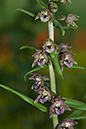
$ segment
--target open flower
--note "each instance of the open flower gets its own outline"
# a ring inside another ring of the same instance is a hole
[[[37,51],[33,56],[35,59],[32,65],[33,68],[37,63],[39,65],[37,66],[42,66],[46,63],[47,64],[49,64],[49,56],[44,52],[46,51],[38,50]]]
[[[40,19],[42,22],[46,22],[52,19],[52,15],[50,11],[48,10],[50,9],[43,9],[42,11],[38,13],[35,19],[36,20],[40,18]]]
[[[65,24],[68,26],[78,27],[76,23],[73,21],[77,21],[79,17],[80,16],[78,16],[74,14],[68,14],[67,16],[63,15],[56,18],[58,19],[55,20],[61,21],[65,21]]]
[[[39,101],[40,103],[44,103],[48,100],[49,101],[51,101],[52,97],[52,92],[45,86],[42,87],[44,88],[37,89],[36,92],[40,94],[34,102],[35,102],[35,103]]]
[[[79,16],[72,14],[68,14],[65,20],[66,25],[69,26],[78,27],[74,21],[75,21],[79,20],[76,18],[79,18]]]
[[[64,65],[68,67],[69,68],[73,66],[73,64],[77,64],[77,62],[72,59],[72,56],[76,55],[74,54],[70,52],[68,52],[70,51],[67,49],[72,47],[67,45],[68,44],[61,43],[59,46],[59,48],[57,52],[59,56],[59,61],[62,71],[63,69],[63,67]]]
[[[78,63],[71,58],[71,57],[75,55],[76,54],[73,54],[69,52],[66,52],[62,54],[60,60],[60,64],[62,71],[63,69],[63,65],[67,66],[69,68],[73,66],[73,64],[77,64]]]
[[[65,104],[64,103],[66,99],[63,99],[59,97],[58,97],[54,99],[52,105],[51,105],[49,110],[50,112],[50,116],[51,118],[53,114],[59,114],[57,115],[63,114],[65,110],[67,110],[71,111],[71,109]]]
[[[42,76],[38,73],[34,73],[32,77],[28,78],[31,80],[35,80],[35,82],[33,86],[32,85],[32,90],[33,88],[36,89],[40,86],[42,86],[46,83],[45,82]]]
[[[42,47],[47,53],[50,53],[54,51],[56,47],[56,45],[53,41],[52,39],[48,38],[45,40],[44,41]]]
[[[74,129],[73,126],[77,124],[78,124],[78,123],[70,119],[68,119],[64,120],[61,124],[58,125],[57,129]]]
[[[58,51],[58,54],[62,54],[62,53],[70,51],[66,48],[71,48],[71,46],[66,45],[68,44],[60,43]]]

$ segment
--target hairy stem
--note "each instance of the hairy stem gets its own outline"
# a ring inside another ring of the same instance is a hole
[[[53,67],[52,62],[50,62],[49,67],[50,78],[51,90],[55,93],[56,93],[56,89],[55,76],[54,68]],[[53,24],[50,20],[48,23],[49,37],[51,39],[54,41],[54,29]],[[52,118],[53,124],[53,128],[55,129],[58,124],[58,115],[57,114],[53,114]]]

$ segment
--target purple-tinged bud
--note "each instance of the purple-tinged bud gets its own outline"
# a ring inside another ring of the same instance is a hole
[[[56,13],[58,11],[58,7],[56,3],[52,2],[49,2],[49,6],[48,4],[50,10],[52,13]]]
[[[58,97],[54,99],[52,105],[51,105],[49,110],[50,112],[50,116],[51,118],[53,114],[59,114],[57,115],[63,114],[65,110],[67,110],[71,111],[71,109],[65,104],[64,103],[66,99],[63,99],[59,97]]]
[[[46,22],[52,19],[52,15],[49,9],[43,9],[42,11],[38,13],[35,19],[36,20],[40,18],[40,19],[42,22]]]
[[[58,125],[57,129],[74,129],[73,126],[79,123],[77,122],[76,122],[70,119],[65,119],[62,123]]]
[[[40,86],[42,86],[46,83],[45,82],[42,76],[38,73],[34,73],[32,77],[28,78],[31,80],[35,80],[36,81],[32,87],[32,89],[36,89]]]
[[[35,59],[32,65],[33,68],[37,63],[39,65],[37,66],[42,66],[46,63],[47,64],[49,64],[50,60],[49,62],[49,56],[44,52],[46,51],[38,50],[37,51],[34,55],[32,55]]]
[[[47,53],[51,53],[55,50],[56,46],[57,45],[53,42],[54,41],[49,38],[45,39],[47,40],[44,40],[42,47]]]
[[[37,89],[36,92],[40,94],[36,99],[34,102],[35,103],[39,101],[40,103],[44,103],[48,100],[49,101],[51,101],[52,97],[52,92],[45,86],[42,87],[44,88]]]
[[[69,26],[78,27],[74,21],[75,21],[79,20],[76,18],[79,18],[79,16],[72,14],[68,14],[65,20],[66,25]]]

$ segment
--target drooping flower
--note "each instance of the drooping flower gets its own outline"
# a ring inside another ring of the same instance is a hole
[[[67,110],[71,111],[71,109],[65,104],[64,103],[66,99],[63,99],[59,97],[58,97],[54,99],[52,104],[51,105],[49,110],[50,112],[50,116],[51,118],[53,114],[59,114],[57,115],[63,114],[65,110]]]
[[[36,90],[36,92],[40,94],[36,99],[34,102],[35,102],[35,103],[39,101],[41,103],[45,103],[47,100],[50,101],[52,100],[52,92],[47,88],[49,87],[44,86],[41,88]]]
[[[60,58],[60,64],[62,71],[63,69],[63,65],[67,66],[69,68],[73,66],[73,64],[77,64],[78,63],[71,58],[71,57],[75,55],[76,54],[73,54],[69,52],[66,52],[62,54]]]
[[[73,126],[77,124],[78,124],[78,123],[70,119],[65,119],[62,123],[58,125],[57,129],[74,129]]]
[[[70,51],[66,48],[71,48],[71,46],[66,45],[68,44],[60,43],[58,51],[58,54],[63,54],[64,52],[68,52]]]
[[[69,68],[73,66],[73,64],[77,64],[77,62],[72,59],[72,56],[76,55],[70,52],[69,51],[67,48],[71,48],[71,46],[66,45],[68,44],[61,43],[59,46],[59,48],[57,52],[58,52],[59,57],[59,61],[62,71],[64,67],[63,68],[64,65]]]
[[[75,21],[79,20],[76,18],[79,18],[79,16],[72,14],[68,14],[65,20],[67,26],[69,26],[78,27],[74,21]]]
[[[61,21],[65,21],[65,23],[67,26],[78,27],[76,23],[73,21],[77,21],[79,17],[78,15],[72,14],[68,14],[67,16],[63,15],[56,18],[58,19],[55,20]]]
[[[49,56],[44,52],[46,51],[38,50],[37,51],[34,55],[32,55],[35,59],[32,65],[33,68],[37,63],[39,65],[37,66],[42,66],[46,63],[47,64],[49,64]]]
[[[33,89],[37,89],[37,88],[44,85],[45,83],[45,82],[42,76],[38,73],[34,73],[32,77],[28,78],[31,80],[35,80],[35,82],[33,86],[32,85],[32,89],[35,88]]]
[[[52,19],[52,15],[49,9],[45,8],[47,9],[43,9],[42,11],[38,13],[35,19],[36,20],[40,18],[41,21],[43,22],[47,22]]]
[[[56,47],[56,45],[52,39],[48,38],[45,40],[44,41],[42,47],[47,53],[50,53],[54,51]]]

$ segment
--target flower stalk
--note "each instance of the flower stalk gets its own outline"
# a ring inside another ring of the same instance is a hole
[[[50,62],[49,67],[50,78],[51,90],[52,91],[55,93],[56,93],[56,87],[55,78],[55,74],[52,62]],[[53,40],[54,42],[54,27],[52,22],[50,20],[48,23],[48,26],[49,38]],[[58,124],[58,115],[57,114],[53,114],[52,118],[53,124],[53,129],[55,129]]]

